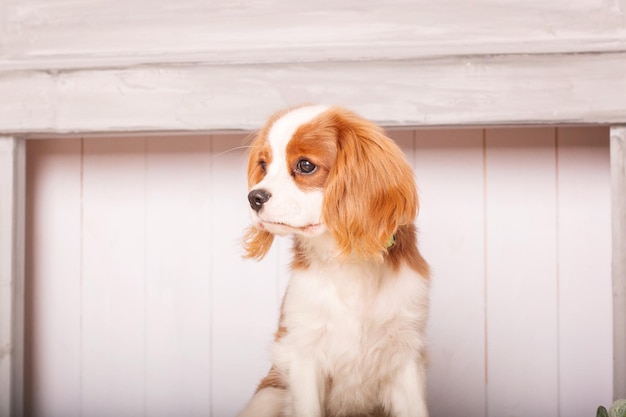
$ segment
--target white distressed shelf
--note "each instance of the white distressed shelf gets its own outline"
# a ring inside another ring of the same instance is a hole
[[[616,123],[626,120],[626,53],[444,58],[431,60],[336,62],[285,64],[219,65],[154,65],[136,68],[60,71],[0,72],[0,132],[30,136],[49,133],[140,132],[189,132],[257,129],[275,109],[307,102],[344,105],[386,126],[445,126],[454,125]]]

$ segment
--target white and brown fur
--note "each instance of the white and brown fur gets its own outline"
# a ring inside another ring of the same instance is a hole
[[[269,120],[251,145],[248,167],[250,212],[252,221],[245,243],[248,257],[260,259],[267,253],[275,235],[293,235],[292,275],[282,305],[279,325],[272,348],[272,367],[239,417],[364,417],[368,416],[423,417],[428,415],[425,396],[425,328],[428,315],[429,268],[417,249],[415,221],[418,199],[412,171],[400,149],[374,124],[341,107],[304,106],[279,112]]]

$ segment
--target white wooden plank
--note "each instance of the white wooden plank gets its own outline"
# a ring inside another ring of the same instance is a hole
[[[611,288],[610,256],[611,250],[610,198],[609,128],[577,128],[558,128],[557,166],[558,170],[558,255],[559,296],[558,300],[559,316],[559,389],[560,415],[565,416],[584,414],[592,415],[600,404],[612,404],[612,324]]]
[[[279,259],[276,246],[262,262],[241,259],[243,252],[241,244],[244,230],[249,224],[247,195],[246,156],[242,149],[234,149],[244,142],[244,136],[218,135],[214,137],[212,169],[211,203],[212,207],[212,245],[209,257],[211,263],[212,329],[212,417],[226,417],[236,415],[248,401],[257,385],[270,368],[269,347],[277,327],[278,317]]]
[[[145,290],[145,140],[141,138],[122,138],[107,140],[84,141],[83,194],[83,246],[82,269],[83,274],[82,363],[82,415],[138,416],[144,414],[145,384]]]
[[[208,416],[210,412],[210,351],[211,308],[210,289],[211,192],[210,188],[211,152],[210,137],[147,138],[146,183],[146,278],[147,282],[146,303],[146,415],[151,417],[181,415],[190,416]]]
[[[431,312],[428,329],[430,363],[429,374],[429,408],[432,417],[455,415],[461,408],[467,415],[482,416],[486,413],[485,392],[485,275],[483,145],[483,131],[479,129],[455,130],[416,130],[416,172],[421,204],[418,220],[420,231],[420,248],[432,267]]]
[[[611,127],[610,140],[612,219],[612,258],[613,318],[614,398],[626,398],[626,127]]]
[[[556,240],[556,186],[555,129],[549,128],[532,129],[499,129],[487,130],[486,139],[486,253],[487,351],[488,355],[487,414],[491,416],[558,416],[558,358]]]
[[[129,66],[148,63],[297,62],[307,61],[404,59],[416,57],[461,56],[476,54],[519,54],[561,52],[591,52],[624,50],[626,35],[620,1],[578,0],[574,3],[558,0],[539,2],[535,0],[475,0],[470,3],[459,0],[444,2],[397,0],[386,2],[371,0],[296,2],[285,0],[241,0],[234,6],[230,3],[196,0],[173,4],[166,0],[140,0],[129,3],[112,2],[105,0],[74,1],[62,0],[4,0],[2,6],[0,68],[13,70],[92,67],[100,65]]]
[[[241,129],[257,129],[276,108],[306,102],[340,104],[384,125],[444,125],[522,123],[608,123],[626,121],[626,76],[626,53],[611,54],[472,57],[428,60],[305,63],[278,65],[164,66],[61,72],[27,72],[3,73],[0,79],[0,131],[19,133],[178,131]]]
[[[80,415],[81,369],[81,309],[82,305],[81,248],[82,234],[81,165],[82,139],[68,139],[57,141],[28,141],[28,235],[26,352],[27,373],[26,384],[26,414],[30,416],[72,417]]]
[[[23,400],[24,332],[24,264],[25,178],[26,171],[25,156],[25,142],[17,137],[0,137],[0,336],[0,417],[21,417],[23,413]]]

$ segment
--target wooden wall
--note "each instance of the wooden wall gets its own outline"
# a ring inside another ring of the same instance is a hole
[[[268,348],[276,324],[279,302],[288,278],[289,241],[281,240],[261,263],[241,260],[240,239],[247,224],[244,135],[38,140],[27,141],[27,207],[26,416],[233,416],[242,406],[269,365]],[[430,347],[429,394],[432,417],[467,416],[592,416],[598,404],[609,404],[612,396],[612,327],[610,257],[610,200],[608,128],[565,128],[518,128],[391,131],[415,168],[421,198],[420,245],[434,272],[429,340]]]

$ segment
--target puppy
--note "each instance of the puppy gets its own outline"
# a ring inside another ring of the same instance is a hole
[[[282,303],[279,325],[272,348],[272,367],[239,417],[362,417],[369,416],[424,417],[428,415],[425,396],[425,328],[428,316],[429,268],[417,249],[415,221],[418,199],[412,170],[400,149],[374,124],[341,107],[304,106],[279,112],[269,119],[251,145],[248,164],[249,203],[252,222],[244,243],[248,257],[260,259],[267,253],[275,236],[293,235],[291,278]]]

